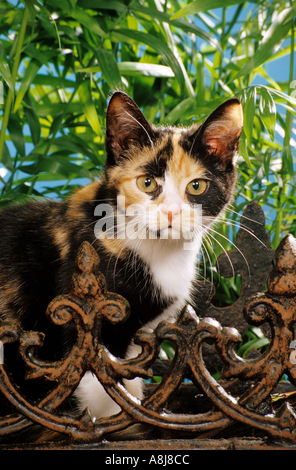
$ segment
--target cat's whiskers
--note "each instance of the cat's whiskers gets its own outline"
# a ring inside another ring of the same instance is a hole
[[[242,251],[238,248],[238,246],[227,237],[218,232],[217,232],[219,236],[226,240],[237,250],[244,260],[248,270],[248,274],[250,278],[250,269],[249,264],[245,256]],[[223,250],[228,259],[229,260],[232,267],[233,274],[233,278],[235,276],[234,271],[233,265],[227,252],[223,246],[224,245],[220,244],[216,238],[210,234],[209,234],[219,245]],[[213,229],[209,227],[209,229],[216,233],[215,229]]]
[[[221,216],[221,220],[228,224],[229,225],[236,227],[236,228],[244,230],[246,232],[251,236],[257,240],[264,248],[268,249],[268,248],[263,241],[258,238],[251,229],[246,227],[246,226],[241,223],[239,225],[239,223],[226,218],[227,217]],[[262,225],[261,222],[260,225]],[[249,220],[251,220],[250,218]],[[255,220],[254,222],[256,222]]]
[[[219,274],[219,269],[217,265],[218,258],[215,251],[213,246],[212,239],[206,231],[203,238],[207,241],[207,242],[211,249],[215,259],[215,267],[217,267],[217,270]],[[212,267],[212,260],[209,253],[207,248],[205,244],[203,242],[203,247],[206,251],[208,260],[211,267]],[[213,272],[211,268],[211,282],[213,282]]]
[[[208,234],[209,238],[210,237],[218,244],[225,254],[227,258],[232,271],[232,277],[235,277],[235,272],[233,264],[230,257],[228,253],[221,243],[217,240],[213,234],[209,233]],[[249,266],[247,261],[243,255],[242,255],[246,261],[249,270]],[[226,237],[223,238],[227,239]],[[213,231],[215,232],[214,229]]]
[[[203,240],[202,242],[202,251],[201,253],[203,258],[204,270],[204,274],[203,279],[205,282],[206,278],[206,266],[207,262],[206,259],[207,257],[208,261],[210,264],[211,266],[211,259],[209,253],[205,244]],[[213,274],[211,269],[211,283],[213,283]],[[205,238],[207,238],[206,236]],[[206,256],[205,255],[206,253]]]
[[[255,223],[262,226],[265,225],[261,222],[247,217],[243,214],[241,214],[237,212],[233,209],[233,205],[231,204],[229,204],[229,205],[225,210],[231,213],[231,212],[244,219],[251,221],[253,223]]]

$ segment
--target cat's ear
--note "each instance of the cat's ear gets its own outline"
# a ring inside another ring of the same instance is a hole
[[[127,94],[118,91],[113,94],[110,100],[107,111],[106,120],[106,139],[107,163],[111,164],[119,164],[126,154],[126,152],[131,146],[138,145],[148,145],[152,144],[153,131],[150,125],[143,115],[138,107],[134,102]]]
[[[242,107],[238,99],[233,98],[227,101],[218,107],[205,121],[200,127],[198,131],[198,139],[204,148],[206,152],[216,163],[225,168],[233,159],[237,154],[239,146],[239,140],[241,135],[243,124],[243,114]]]

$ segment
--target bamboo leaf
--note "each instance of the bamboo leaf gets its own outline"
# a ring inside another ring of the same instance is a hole
[[[0,74],[3,79],[6,83],[14,95],[14,86],[13,86],[11,74],[9,66],[5,58],[0,55]]]
[[[19,118],[14,114],[11,114],[9,119],[8,128],[11,139],[18,152],[21,156],[25,156],[25,142],[22,129]]]
[[[122,84],[120,71],[116,60],[113,54],[105,49],[102,48],[95,51],[95,55],[98,61],[99,66],[103,74],[103,76],[107,82],[111,90],[122,89],[124,84]]]
[[[250,168],[252,168],[252,165],[248,151],[248,149],[246,137],[244,130],[244,128],[242,134],[240,141],[239,152],[239,153],[243,158],[249,167]]]
[[[256,87],[251,87],[246,94],[246,102],[244,106],[244,130],[247,140],[248,146],[251,147],[252,142],[253,126],[253,122],[255,113],[256,105],[257,92]]]
[[[2,162],[3,164],[10,172],[14,172],[15,169],[14,168],[13,161],[10,154],[9,149],[6,143],[7,142],[4,142],[2,158]]]
[[[171,111],[166,117],[165,120],[166,124],[172,125],[179,121],[181,117],[182,118],[184,119],[184,117],[189,110],[195,109],[196,105],[196,101],[195,98],[189,97],[180,103],[173,109]]]
[[[26,53],[32,58],[40,62],[40,64],[44,65],[49,68],[49,66],[48,61],[46,56],[36,48],[33,44],[29,44],[25,49],[25,53]]]
[[[128,7],[121,2],[114,1],[110,1],[106,2],[106,0],[83,0],[83,7],[86,9],[90,9],[111,10],[116,10],[116,12],[124,13],[128,11]]]
[[[184,89],[185,81],[184,76],[179,63],[173,52],[170,49],[167,44],[162,41],[156,37],[146,33],[138,31],[122,28],[113,32],[112,35],[120,34],[122,38],[127,38],[132,40],[132,42],[139,42],[143,44],[147,45],[158,52],[161,56],[167,65],[169,65],[173,71],[178,82],[182,90]]]
[[[276,107],[273,99],[267,88],[262,88],[259,103],[259,109],[260,117],[272,141],[274,140],[275,135],[276,113]]]
[[[64,88],[69,87],[73,87],[75,86],[75,82],[71,80],[67,79],[63,77],[58,77],[50,75],[46,75],[39,73],[37,74],[33,81],[34,86],[35,85],[46,86],[50,86],[59,88],[60,87]]]
[[[78,90],[79,97],[81,101],[84,113],[86,118],[93,130],[97,135],[101,135],[102,133],[101,127],[98,116],[97,112],[93,103],[92,98],[90,80],[85,80],[83,81]]]
[[[36,104],[35,109],[36,112],[39,117],[54,116],[58,113],[64,112],[65,108],[67,108],[68,112],[73,113],[79,113],[83,112],[83,106],[81,102],[77,103],[60,103],[62,102],[55,103],[48,102],[40,104]]]
[[[292,20],[295,14],[295,8],[287,8],[278,15],[265,34],[258,48],[253,57],[251,57],[247,63],[236,75],[232,77],[231,81],[239,78],[247,74],[248,74],[261,65],[276,53],[279,47],[283,41],[286,37],[292,25]]]
[[[72,174],[85,178],[89,178],[90,174],[86,169],[79,165],[74,164],[65,159],[60,158],[55,155],[51,155],[51,157],[45,157],[41,160],[37,162],[30,165],[22,165],[18,168],[24,172],[31,175],[36,175],[41,172],[55,174],[59,174],[67,178]]]
[[[98,162],[94,159],[94,155],[93,153],[87,145],[87,142],[84,140],[75,135],[69,134],[68,136],[56,138],[55,141],[55,145],[59,148],[58,152],[61,149],[67,149],[67,151],[69,151],[71,155],[76,154],[86,155],[87,156],[95,162],[93,163],[97,163]]]
[[[99,23],[82,8],[79,8],[76,4],[75,9],[70,10],[67,12],[70,16],[76,20],[84,26],[92,31],[100,37],[107,38],[107,35],[100,26]]]
[[[15,113],[18,109],[21,104],[22,101],[25,94],[32,83],[40,67],[38,63],[34,60],[31,60],[25,71],[23,79],[21,83],[21,87],[16,96],[14,108],[13,112]]]
[[[26,104],[24,107],[24,111],[31,133],[32,141],[34,145],[37,145],[40,140],[41,130],[41,128],[39,120],[29,95],[27,92],[24,97],[24,101]]]
[[[283,156],[282,154],[283,162],[283,166],[287,171],[292,181],[294,181],[295,177],[294,164],[292,152],[290,147],[284,147],[283,150]]]
[[[174,77],[174,73],[170,67],[158,64],[143,63],[139,62],[122,62],[118,64],[119,71],[125,75],[136,76],[141,75],[153,77]]]
[[[222,52],[222,50],[218,40],[210,33],[198,27],[194,24],[182,19],[177,19],[171,17],[168,13],[162,12],[156,9],[149,8],[136,5],[132,5],[131,9],[137,17],[146,16],[148,19],[152,18],[156,18],[161,23],[166,22],[171,25],[182,30],[187,33],[192,33],[206,41],[214,47],[220,52]]]
[[[270,93],[276,96],[285,102],[289,102],[292,106],[296,107],[296,99],[292,91],[292,94],[291,95],[287,95],[287,94],[277,90],[273,89],[269,87],[268,89]]]
[[[244,3],[245,0],[224,0],[222,5],[220,0],[207,0],[207,3],[203,0],[195,0],[180,10],[174,15],[170,18],[173,20],[190,15],[194,15],[198,13],[207,11],[218,8],[232,6]]]

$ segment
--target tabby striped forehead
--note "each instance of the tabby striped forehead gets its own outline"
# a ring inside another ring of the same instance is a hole
[[[138,176],[145,175],[155,178],[161,184],[168,175],[176,190],[182,195],[185,193],[185,189],[187,184],[194,179],[206,177],[207,170],[202,163],[191,156],[181,145],[182,137],[185,130],[179,129],[175,129],[165,132],[162,140],[151,146],[141,149],[138,148],[130,149],[130,155],[121,165],[113,168],[110,175],[109,184],[116,188],[117,193],[126,196],[130,204],[135,203],[140,203],[147,199],[147,194],[142,194],[137,191],[135,180]]]

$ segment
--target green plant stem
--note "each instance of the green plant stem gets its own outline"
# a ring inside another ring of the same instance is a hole
[[[18,37],[16,51],[12,69],[12,82],[13,86],[15,85],[17,73],[19,67],[21,52],[23,45],[25,34],[27,24],[29,16],[29,10],[27,5],[24,10],[24,13],[21,26]],[[1,163],[4,145],[6,132],[9,120],[14,95],[13,91],[9,88],[7,96],[2,125],[0,136],[0,163]]]
[[[222,75],[223,65],[224,56],[225,46],[225,38],[226,20],[226,8],[224,7],[222,11],[222,28],[221,41],[221,45],[222,53],[220,57],[219,75],[221,76]]]

